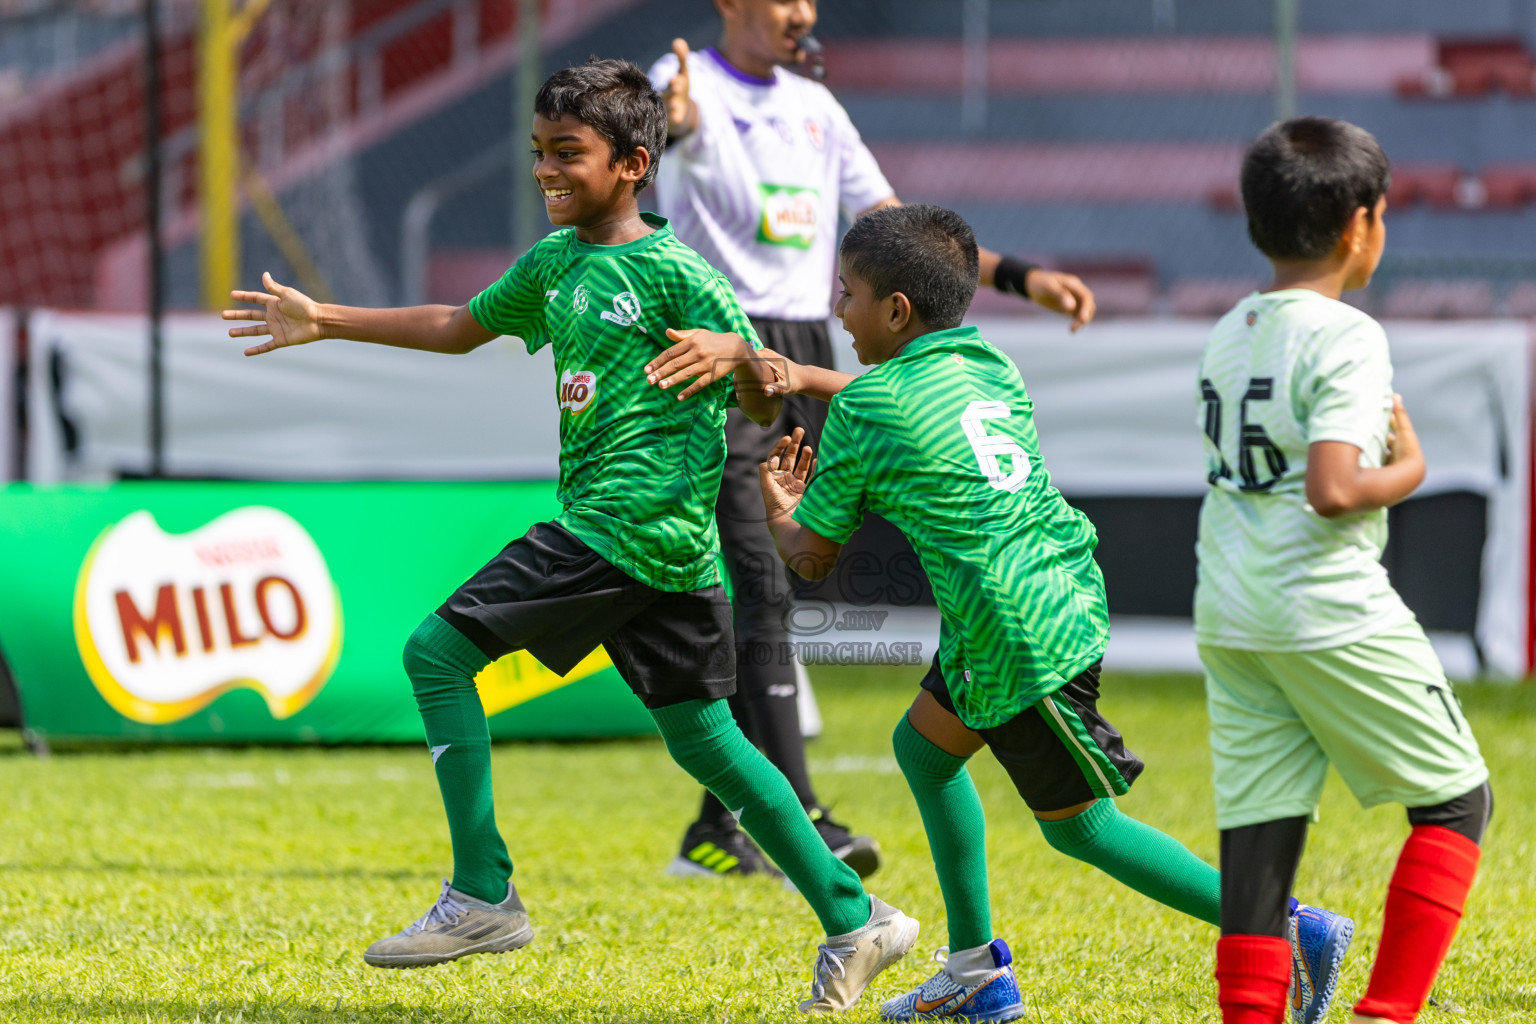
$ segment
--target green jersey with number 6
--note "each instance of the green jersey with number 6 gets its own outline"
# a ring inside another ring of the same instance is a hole
[[[1343,646],[1373,636],[1414,618],[1392,587],[1380,558],[1388,534],[1385,509],[1326,519],[1308,505],[1305,487],[1308,446],[1326,440],[1357,446],[1362,468],[1382,465],[1392,406],[1392,369],[1384,329],[1364,312],[1304,288],[1249,295],[1217,323],[1202,355],[1199,372],[1197,421],[1204,433],[1208,489],[1200,515],[1195,623],[1200,644],[1258,651],[1306,651]]]
[[[833,399],[817,456],[819,466],[793,518],[828,539],[845,543],[868,510],[887,518],[907,536],[926,570],[942,616],[939,663],[962,720],[973,729],[996,726],[1048,695],[1101,658],[1109,636],[1103,579],[1092,555],[1097,542],[1092,524],[1053,488],[1040,456],[1031,402],[1016,366],[971,326],[915,337],[894,357],[851,383]]]
[[[724,377],[688,401],[678,401],[679,387],[664,391],[648,383],[643,367],[670,344],[667,328],[699,328],[739,334],[756,348],[761,346],[728,281],[674,236],[665,219],[643,214],[656,231],[626,244],[605,246],[583,243],[571,229],[556,231],[536,244],[501,278],[470,301],[469,312],[486,329],[522,338],[530,352],[553,345],[561,445],[558,496],[565,508],[556,522],[634,578],[664,591],[690,591],[718,583],[718,540],[714,512],[725,457],[724,414],[734,395],[731,377]]]

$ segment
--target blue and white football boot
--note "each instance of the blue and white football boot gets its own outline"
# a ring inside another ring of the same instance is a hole
[[[1329,911],[1297,903],[1293,900],[1289,937],[1293,956],[1293,974],[1290,995],[1292,1020],[1297,1024],[1317,1024],[1326,1014],[1336,989],[1343,957],[1353,938],[1354,924],[1352,919]]]
[[[994,939],[988,944],[945,956],[943,949],[934,957],[945,966],[915,990],[887,1001],[881,1006],[881,1017],[886,1020],[901,1021],[948,1019],[975,1022],[1003,1022],[1015,1020],[1025,1014],[1021,996],[1011,965],[1011,952],[1003,939]]]

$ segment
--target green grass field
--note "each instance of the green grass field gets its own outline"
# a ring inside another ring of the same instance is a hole
[[[538,936],[527,950],[419,971],[378,971],[362,964],[361,949],[424,912],[449,865],[448,841],[429,760],[420,748],[75,751],[36,761],[12,732],[0,734],[0,1020],[149,1022],[514,1021],[619,1022],[795,1020],[818,937],[815,919],[797,897],[769,881],[700,882],[661,875],[698,793],[656,740],[579,745],[503,745],[495,751],[500,820]],[[988,809],[995,927],[1015,948],[1029,1021],[1208,1021],[1217,1019],[1211,968],[1215,929],[1177,916],[1048,848],[998,767],[982,753],[972,768]],[[1497,808],[1467,921],[1421,1021],[1536,1021],[1536,688],[1465,687],[1462,698],[1493,768]],[[879,836],[889,860],[871,889],[923,920],[924,934],[910,960],[880,976],[852,1020],[873,1020],[879,1000],[918,982],[935,968],[926,955],[946,941],[942,911],[918,817],[889,752],[889,730],[912,694],[919,669],[823,669],[816,674],[827,734],[811,748],[820,791],[852,823]],[[1150,766],[1122,807],[1215,858],[1202,688],[1194,678],[1106,676],[1106,710]],[[1298,896],[1353,915],[1361,928],[1331,1020],[1348,1020],[1348,1001],[1362,990],[1379,929],[1379,907],[1406,824],[1396,807],[1361,813],[1336,778],[1331,780],[1299,879]]]

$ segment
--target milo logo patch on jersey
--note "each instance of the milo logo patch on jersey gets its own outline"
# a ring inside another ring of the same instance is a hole
[[[569,410],[573,415],[578,415],[590,406],[594,398],[597,387],[596,375],[594,371],[580,370],[563,370],[561,377],[558,394],[560,410]]]
[[[760,184],[762,211],[757,239],[762,243],[809,249],[815,238],[819,216],[819,192],[815,189],[767,184]]]

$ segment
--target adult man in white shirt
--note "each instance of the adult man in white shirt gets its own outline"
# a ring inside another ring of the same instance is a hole
[[[847,220],[899,201],[845,111],[824,85],[786,69],[804,61],[817,14],[815,0],[714,0],[721,19],[720,43],[697,55],[679,38],[649,73],[667,103],[670,139],[656,182],[656,204],[678,237],[729,278],[764,345],[798,362],[831,367],[834,361],[827,329],[840,212]],[[832,820],[817,799],[808,776],[796,705],[797,681],[789,644],[790,591],[764,520],[756,468],[779,437],[799,426],[816,445],[828,405],[803,396],[789,396],[780,421],[766,432],[733,410],[727,423],[728,456],[717,505],[717,521],[735,601],[738,695],[732,703],[745,728],[790,781],[829,846],[863,877],[878,869],[879,846]],[[692,874],[749,874],[768,867],[723,806],[706,792],[700,817],[689,829],[669,871]],[[980,281],[1070,316],[1073,331],[1092,320],[1094,297],[1079,279],[982,249]]]

